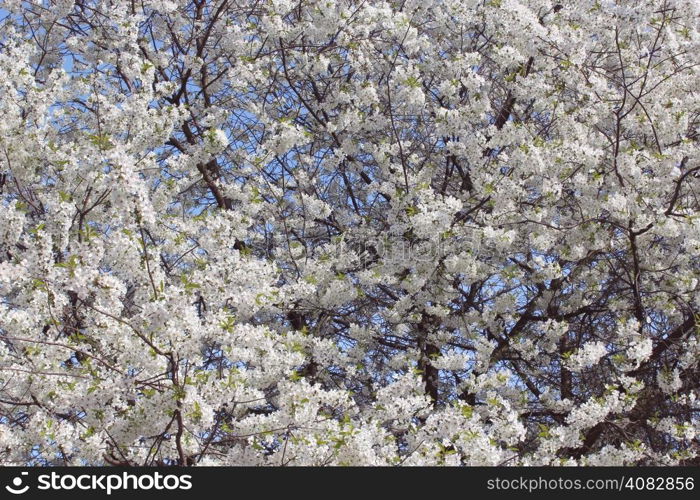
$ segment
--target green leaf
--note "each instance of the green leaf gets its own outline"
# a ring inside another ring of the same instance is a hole
[[[105,151],[109,150],[115,147],[113,143],[110,140],[108,135],[102,134],[89,134],[88,137],[91,143],[100,149],[100,150]]]
[[[408,77],[405,82],[408,87],[412,88],[417,88],[421,87],[421,82],[415,77]]]
[[[415,206],[412,205],[405,208],[405,213],[410,217],[417,215],[421,211]]]
[[[45,229],[46,225],[45,223],[40,223],[34,228],[29,230],[29,234],[30,233],[34,235],[38,235],[39,232]]]
[[[173,396],[176,401],[180,401],[184,399],[186,396],[186,392],[184,388],[177,386],[176,385],[173,389]]]
[[[251,190],[252,194],[251,202],[254,203],[258,204],[263,202],[264,201],[260,193],[259,187],[253,186]]]
[[[193,410],[186,415],[193,420],[194,422],[198,422],[202,419],[203,414],[200,403],[196,401],[195,401],[193,405]]]
[[[78,256],[73,253],[68,260],[54,264],[54,268],[55,267],[63,268],[68,270],[71,277],[75,277],[75,270],[77,269],[79,262]]]
[[[235,316],[229,315],[224,321],[220,322],[219,326],[225,331],[231,334],[234,330],[235,324]]]
[[[81,436],[82,439],[84,439],[88,438],[92,436],[96,433],[96,429],[92,426],[89,426],[87,430]]]
[[[473,416],[474,411],[472,406],[468,405],[463,405],[461,408],[462,417],[463,416],[466,418],[471,419]]]
[[[187,276],[188,275],[182,274],[180,278],[184,288],[187,293],[192,293],[192,291],[196,289],[201,288],[200,284],[189,281],[189,280]]]

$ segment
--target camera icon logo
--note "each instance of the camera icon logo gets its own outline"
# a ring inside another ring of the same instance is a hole
[[[20,476],[13,478],[12,483],[13,487],[9,485],[5,486],[6,490],[11,493],[17,495],[22,494],[28,491],[29,487],[28,485],[22,486],[23,480],[21,476],[27,476],[29,472],[21,472]]]

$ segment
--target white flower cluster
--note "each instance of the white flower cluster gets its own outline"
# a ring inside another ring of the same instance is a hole
[[[566,365],[571,371],[578,372],[595,365],[608,353],[606,346],[603,342],[589,342],[579,349],[564,361]]]

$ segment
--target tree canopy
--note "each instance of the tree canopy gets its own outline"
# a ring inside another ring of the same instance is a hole
[[[698,465],[700,361],[699,61],[698,2],[691,0],[581,0],[295,0],[4,0],[0,16],[0,461],[5,464],[246,465]]]

